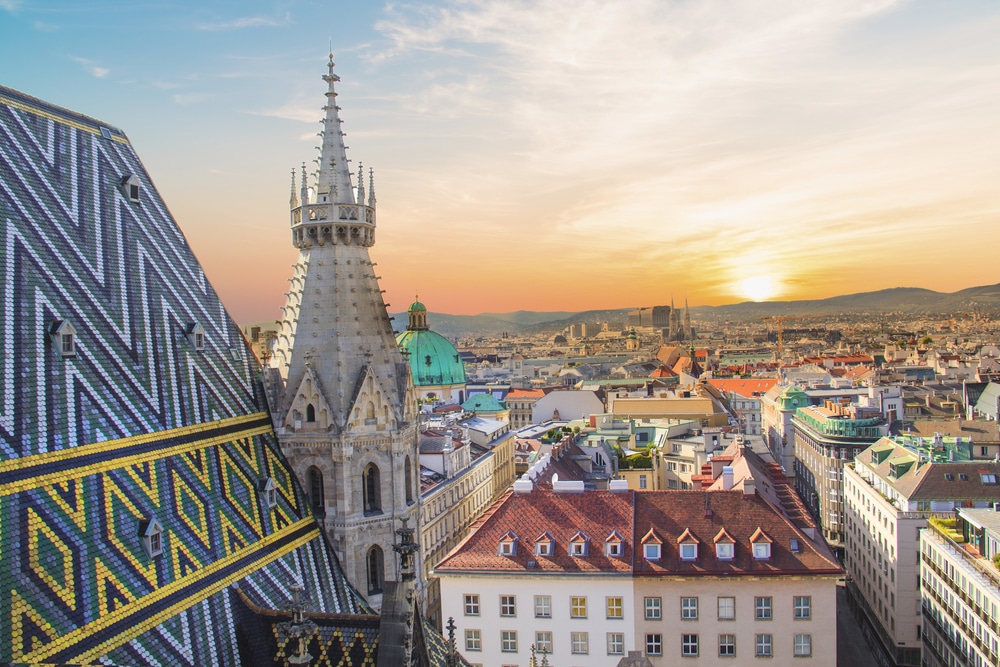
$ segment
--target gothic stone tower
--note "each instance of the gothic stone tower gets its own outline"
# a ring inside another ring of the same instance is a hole
[[[291,278],[279,333],[266,372],[270,408],[280,443],[336,550],[349,580],[378,607],[384,579],[398,580],[399,572],[392,546],[402,517],[416,527],[419,471],[416,402],[408,366],[398,349],[368,249],[374,244],[376,221],[374,186],[370,176],[367,203],[361,167],[354,190],[336,101],[334,64],[331,56],[328,66],[320,164],[312,186],[304,165],[297,195],[293,170],[291,203],[291,240],[300,253]]]

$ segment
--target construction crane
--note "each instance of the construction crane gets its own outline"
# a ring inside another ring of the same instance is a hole
[[[783,315],[779,316],[767,316],[762,318],[762,321],[773,321],[776,323],[777,331],[777,353],[780,360],[783,353],[783,323],[785,320],[798,319],[802,316],[796,315]]]

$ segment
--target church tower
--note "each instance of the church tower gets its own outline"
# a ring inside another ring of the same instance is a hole
[[[399,580],[399,567],[392,547],[403,518],[416,527],[418,491],[417,406],[409,369],[398,348],[368,249],[375,244],[376,200],[371,173],[366,200],[363,168],[358,168],[356,189],[346,154],[335,84],[338,80],[331,54],[324,80],[327,85],[319,168],[312,179],[303,164],[297,191],[293,169],[290,205],[292,243],[299,251],[266,375],[270,411],[279,440],[336,551],[351,583],[379,607],[384,580]]]

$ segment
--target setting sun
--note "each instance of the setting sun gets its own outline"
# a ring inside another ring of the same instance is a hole
[[[768,276],[753,276],[744,280],[740,283],[741,295],[754,301],[763,301],[768,299],[774,295],[775,287],[772,279]]]

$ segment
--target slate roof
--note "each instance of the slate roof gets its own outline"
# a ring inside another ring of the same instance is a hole
[[[4,260],[0,366],[6,389],[0,393],[0,619],[0,662],[61,664],[96,661],[112,665],[240,665],[242,627],[232,597],[232,585],[262,609],[285,606],[292,584],[304,584],[315,612],[366,616],[371,608],[346,582],[275,439],[258,378],[260,370],[241,333],[226,312],[124,132],[109,125],[0,86],[0,237]],[[162,527],[162,554],[151,556],[138,532],[155,518]],[[51,327],[57,321],[69,322],[76,334],[72,354],[65,354]],[[268,477],[278,492],[272,509],[259,489]],[[191,332],[205,332],[197,342]]]
[[[842,569],[832,557],[822,552],[795,526],[758,495],[746,497],[742,492],[676,491],[588,491],[581,493],[559,493],[537,489],[527,493],[512,493],[493,507],[487,519],[433,569],[440,574],[479,572],[573,575],[591,573],[630,576],[673,576],[740,575],[767,576],[792,573],[808,575],[842,575]],[[733,561],[717,561],[712,544],[722,528],[737,542]],[[749,541],[759,529],[772,540],[772,556],[766,562],[753,559]],[[592,540],[588,557],[572,557],[567,552],[569,540],[579,531],[585,532]],[[556,539],[556,550],[551,557],[535,556],[533,538],[547,531]],[[663,541],[660,561],[645,561],[641,546],[643,537],[652,534]],[[687,562],[679,559],[678,541],[682,536],[694,538],[699,544],[697,560]],[[624,537],[622,557],[604,556],[603,542],[614,530]],[[500,556],[499,541],[512,530],[519,540],[515,556]],[[792,539],[796,540],[800,552],[792,551]]]

